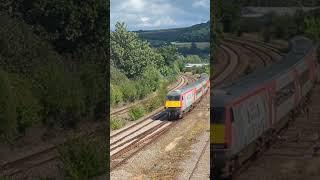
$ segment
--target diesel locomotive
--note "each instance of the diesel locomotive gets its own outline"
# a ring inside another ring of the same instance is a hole
[[[210,85],[209,78],[207,74],[203,73],[204,74],[201,74],[199,79],[198,79],[193,83],[187,85],[179,89],[169,92],[166,97],[165,106],[167,116],[169,120],[173,120],[177,119],[182,118],[185,113],[193,108],[196,103],[199,102],[202,97],[206,94],[208,90]]]

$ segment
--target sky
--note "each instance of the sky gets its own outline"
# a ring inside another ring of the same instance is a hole
[[[145,30],[162,29],[182,27],[187,27],[196,24],[203,23],[209,21],[210,17],[210,0],[111,0],[110,8],[111,30],[114,30],[115,25],[117,21],[124,22],[127,26],[128,30],[132,31],[139,30]]]

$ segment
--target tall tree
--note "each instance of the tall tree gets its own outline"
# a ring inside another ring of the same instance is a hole
[[[145,70],[147,66],[151,65],[155,65],[161,68],[164,64],[164,60],[162,56],[154,51],[149,45],[148,43],[139,39],[137,34],[132,32],[128,32],[124,23],[117,22],[116,25],[115,31],[111,33],[111,55],[112,63],[119,69],[124,73],[125,73],[128,78],[134,78],[142,74]]]

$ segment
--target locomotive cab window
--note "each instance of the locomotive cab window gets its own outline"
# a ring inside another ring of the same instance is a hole
[[[213,123],[217,124],[221,124],[224,123],[225,113],[225,109],[220,107],[216,107],[218,108],[213,108]]]
[[[169,95],[166,97],[167,100],[172,101],[179,101],[180,100],[180,96],[178,95],[175,96]]]

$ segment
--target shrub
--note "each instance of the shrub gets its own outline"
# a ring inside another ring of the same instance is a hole
[[[110,99],[111,105],[117,104],[123,101],[123,95],[119,87],[116,85],[111,84]]]
[[[127,101],[132,102],[135,100],[136,100],[137,96],[137,90],[135,86],[135,83],[131,81],[125,84],[122,84],[120,87],[121,91],[123,94],[123,99]]]
[[[142,117],[145,113],[145,111],[143,107],[139,106],[133,106],[129,111],[129,116],[131,121],[134,121]]]
[[[150,99],[145,103],[145,108],[147,112],[151,112],[156,109],[163,105],[163,101],[160,101],[162,100],[158,98],[160,97],[154,97]]]
[[[101,102],[103,102],[107,99],[106,88],[106,78],[104,74],[103,75],[103,71],[99,65],[92,63],[88,62],[81,65],[81,84],[83,88],[84,92],[85,107],[85,111],[88,117],[91,119],[93,118],[96,119],[104,115],[105,115],[103,108],[106,108],[104,107],[99,107],[101,106]]]
[[[43,67],[39,73],[38,79],[40,86],[38,90],[39,92],[41,101],[44,108],[44,115],[50,119],[52,118],[55,122],[46,122],[50,125],[54,124],[58,122],[64,127],[68,127],[75,126],[76,122],[80,120],[81,114],[83,114],[85,106],[85,99],[83,87],[79,78],[72,73],[67,71],[62,65],[56,64],[47,64],[47,66]]]
[[[148,67],[146,71],[143,74],[136,82],[137,95],[140,99],[144,97],[152,92],[156,91],[158,88],[159,87],[160,75],[159,71],[154,67]]]
[[[2,70],[0,70],[0,135],[4,135],[4,136],[8,137],[12,136],[16,129],[17,125],[17,120],[16,122],[17,117],[16,108],[16,101],[11,86],[8,73]]]
[[[13,85],[17,104],[16,108],[17,118],[17,127],[19,132],[23,134],[25,133],[25,129],[32,126],[33,125],[40,121],[41,117],[40,113],[41,111],[41,107],[38,100],[34,95],[32,91],[32,82],[28,80],[24,79],[21,78],[16,75],[13,74],[10,76],[12,81],[12,87]]]
[[[123,128],[124,123],[121,119],[115,118],[111,118],[110,121],[110,129],[112,130],[116,130],[121,128],[122,126]]]
[[[148,86],[150,90],[150,92],[152,92],[156,90],[159,86],[160,77],[160,73],[159,72],[155,67],[149,66],[143,74],[141,79],[144,83],[143,84],[144,86]]]
[[[62,163],[62,169],[64,170],[66,178],[70,179],[79,180],[85,180],[89,178],[100,174],[104,169],[106,165],[107,160],[106,159],[105,147],[103,147],[105,143],[99,141],[104,141],[97,138],[92,137],[88,136],[82,136],[81,138],[73,139],[58,147],[59,158]]]

